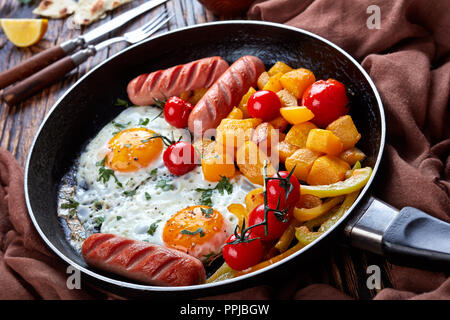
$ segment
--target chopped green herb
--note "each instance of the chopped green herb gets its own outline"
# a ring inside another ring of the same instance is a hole
[[[206,209],[202,208],[200,208],[202,212],[202,213],[206,218],[210,218],[213,213],[213,208],[209,207],[211,208]]]
[[[155,232],[158,227],[158,223],[162,221],[163,220],[158,220],[156,221],[150,225],[149,230],[146,232],[150,235],[153,236]]]
[[[147,192],[145,192],[145,196],[146,200],[150,200],[151,198],[150,194]]]
[[[68,198],[66,203],[62,203],[60,207],[62,208],[60,209],[68,209],[69,211],[68,217],[71,218],[76,214],[79,203],[72,199],[73,198]]]
[[[131,106],[130,105],[126,100],[119,98],[118,97],[114,105],[114,106],[127,107]]]
[[[205,236],[205,235],[202,229],[200,228],[197,229],[197,230],[193,232],[185,229],[181,231],[181,234],[192,235],[194,235],[199,234],[201,238],[202,237]]]
[[[111,122],[115,128],[120,130],[125,129],[129,124],[130,126],[131,122],[129,122],[125,124],[120,123],[116,122],[114,120]]]
[[[101,226],[104,221],[104,217],[96,217],[95,219],[95,223],[96,223],[95,227],[100,228]]]
[[[229,194],[231,194],[233,191],[233,185],[230,183],[228,178],[223,176],[222,177],[221,179],[216,186],[216,188],[222,196],[223,195],[225,190]]]
[[[158,168],[153,168],[155,169],[152,169],[150,173],[150,177],[154,180],[155,180],[157,176]]]
[[[118,221],[122,219],[122,216],[116,216],[116,220]]]
[[[202,188],[196,188],[195,190],[202,193],[200,199],[200,204],[203,205],[209,206],[211,207],[213,205],[211,197],[214,190],[218,190],[219,193],[223,195],[225,190],[229,194],[231,194],[233,190],[233,185],[228,181],[230,180],[226,177],[222,177],[218,184],[213,188],[206,189]]]
[[[212,258],[216,256],[217,254],[213,252],[208,253],[210,254],[204,255],[203,256],[205,257],[205,261],[203,262],[208,263],[209,263],[211,259]]]
[[[214,189],[208,189],[196,188],[195,190],[198,192],[202,192],[200,199],[200,203],[201,205],[212,206],[212,201],[211,196],[212,198],[212,191],[213,193]]]
[[[169,184],[167,180],[159,180],[156,185],[156,188],[160,188],[164,191],[168,191],[176,189],[174,188],[176,187],[172,184]]]
[[[128,197],[131,197],[135,195],[136,194],[136,190],[131,190],[129,191],[124,191],[123,194],[124,195]]]
[[[108,181],[109,181],[110,177],[113,177],[116,183],[119,187],[123,187],[122,183],[117,179],[113,170],[105,168],[104,166],[106,161],[106,157],[101,161],[97,162],[96,165],[100,167],[99,170],[99,174],[98,181],[105,183]]]
[[[144,119],[140,119],[139,121],[139,125],[143,125],[144,126],[148,124],[150,120],[148,119],[150,118],[146,118]]]
[[[29,5],[33,3],[35,1],[33,0],[18,0],[19,3],[23,5]]]
[[[98,211],[102,209],[103,205],[103,203],[99,201],[96,201],[94,204],[95,209]]]
[[[140,141],[143,143],[146,143],[150,141],[152,139],[145,139]]]

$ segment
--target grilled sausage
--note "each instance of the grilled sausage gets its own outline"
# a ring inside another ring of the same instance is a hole
[[[117,235],[97,233],[90,236],[83,242],[82,249],[82,255],[86,262],[91,266],[151,285],[170,286],[178,286],[193,285],[203,283],[206,277],[205,269],[201,261],[183,252],[150,243],[128,239]]]
[[[226,71],[229,66],[227,62],[220,57],[217,56],[200,59],[183,65],[178,65],[165,70],[160,70],[147,74],[143,74],[137,77],[130,82],[127,87],[127,91],[130,101],[136,105],[150,105],[154,103],[155,98],[160,100],[168,98],[172,96],[177,95],[189,90],[193,90],[201,88],[208,88]]]
[[[191,113],[189,117],[188,123],[190,131],[194,133],[194,127],[201,128],[202,135],[208,129],[217,127],[222,119],[226,117],[233,107],[238,105],[243,95],[248,91],[250,87],[256,85],[258,77],[265,69],[263,62],[258,58],[254,56],[243,56],[231,65],[227,70],[209,89],[196,105]],[[200,133],[197,128],[195,134]]]

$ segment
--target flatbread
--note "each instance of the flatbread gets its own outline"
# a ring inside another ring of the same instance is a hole
[[[106,12],[114,9],[133,0],[79,0],[73,19],[74,23],[78,25],[87,25],[97,20],[102,18]]]
[[[40,2],[39,6],[34,9],[33,12],[34,14],[50,18],[56,19],[63,18],[70,15],[74,13],[77,7],[77,3],[72,0],[44,0]]]

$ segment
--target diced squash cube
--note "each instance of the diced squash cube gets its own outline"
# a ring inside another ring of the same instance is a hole
[[[306,182],[308,175],[315,160],[319,158],[321,154],[317,152],[304,148],[299,149],[286,159],[285,164],[286,168],[289,172],[295,167],[294,174],[298,179]]]
[[[285,130],[289,124],[282,116],[280,116],[268,122],[273,126],[273,127],[281,132]]]
[[[264,203],[264,198],[263,189],[262,187],[251,190],[250,193],[249,191],[245,197],[245,202],[247,210],[250,214],[253,210],[253,209],[260,205]]]
[[[264,164],[267,163],[267,176],[271,176],[277,172],[270,162],[269,159],[265,153],[261,151],[255,143],[251,141],[247,141],[238,149],[236,158],[238,166],[242,174],[243,174],[253,183],[263,185],[264,183],[264,177],[263,172]]]
[[[293,125],[288,132],[285,140],[291,144],[296,146],[299,148],[305,148],[307,139],[309,134],[310,130],[318,128],[312,123],[310,122],[305,122],[295,125]]]
[[[267,72],[263,72],[258,78],[257,81],[257,85],[260,90],[263,90],[264,87],[267,83],[268,82],[270,77],[268,73]]]
[[[297,106],[298,104],[297,98],[287,90],[285,89],[284,89],[277,92],[277,96],[279,97],[282,107]]]
[[[281,84],[280,79],[283,74],[283,73],[280,72],[270,77],[266,84],[264,85],[263,90],[269,90],[275,92],[275,93],[283,89],[282,85]]]
[[[256,91],[256,89],[252,87],[250,87],[248,91],[242,98],[240,102],[238,107],[243,113],[243,118],[245,119],[250,117],[249,112],[248,114],[247,104],[249,99]]]
[[[272,146],[276,146],[279,141],[279,137],[278,130],[274,129],[274,128],[271,124],[267,122],[263,122],[256,127],[253,132],[252,138],[251,140],[257,144],[260,150],[261,150],[267,154],[271,150]]]
[[[361,150],[355,147],[353,147],[342,152],[339,156],[339,158],[345,161],[350,165],[352,166],[358,161],[362,161],[366,156]]]
[[[230,119],[224,118],[216,129],[216,143],[217,141],[216,149],[218,153],[228,152],[232,152],[234,155],[234,151],[246,141],[251,140],[253,133],[253,129],[263,121],[260,119],[255,118],[241,119]]]
[[[340,154],[343,149],[343,145],[339,138],[332,132],[328,130],[320,129],[313,129],[309,132],[306,143],[306,147],[317,152],[322,152],[327,154],[336,156]]]
[[[228,114],[227,118],[232,119],[243,119],[243,111],[240,109],[236,107],[235,106],[229,114]]]
[[[325,155],[320,157],[316,159],[311,169],[307,178],[307,183],[310,185],[326,185],[338,182],[343,180],[347,171],[347,170],[351,170],[349,164],[337,157],[329,155]]]
[[[315,82],[315,76],[310,70],[301,68],[299,69],[293,70],[284,74],[280,79],[282,86],[289,91],[298,99],[302,98],[303,93],[311,84]]]
[[[208,139],[199,139],[193,143],[194,149],[203,157],[211,153],[215,150],[215,144],[217,144],[213,141]]]
[[[288,157],[292,155],[295,151],[299,149],[297,146],[291,144],[285,140],[283,140],[277,145],[278,154],[280,161],[285,162]]]
[[[205,180],[214,182],[215,181],[220,181],[223,176],[230,178],[234,177],[235,171],[235,166],[231,156],[227,155],[223,156],[216,152],[212,152],[202,158],[201,163],[203,175]]]
[[[326,129],[331,131],[338,137],[339,137],[343,145],[344,150],[354,147],[356,143],[360,140],[361,136],[356,127],[350,115],[345,115],[340,117],[328,125]]]
[[[282,73],[283,74],[293,70],[292,68],[283,62],[279,61],[278,61],[269,69],[268,73],[271,77],[272,76],[278,73]]]
[[[314,118],[314,115],[312,111],[306,107],[302,106],[292,106],[290,107],[286,107],[280,108],[280,112],[283,118],[289,122],[289,123],[294,125],[302,123],[310,120]]]

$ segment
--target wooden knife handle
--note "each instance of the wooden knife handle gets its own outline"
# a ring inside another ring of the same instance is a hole
[[[14,86],[5,90],[3,96],[4,99],[8,105],[13,106],[53,83],[62,78],[67,73],[76,67],[78,65],[73,60],[71,56],[67,56],[34,74],[28,78],[20,82]]]
[[[0,74],[0,90],[10,85],[15,82],[23,79],[33,74],[56,61],[67,55],[61,46],[57,46],[45,50],[35,55],[23,62],[17,65],[10,69],[5,71]]]

